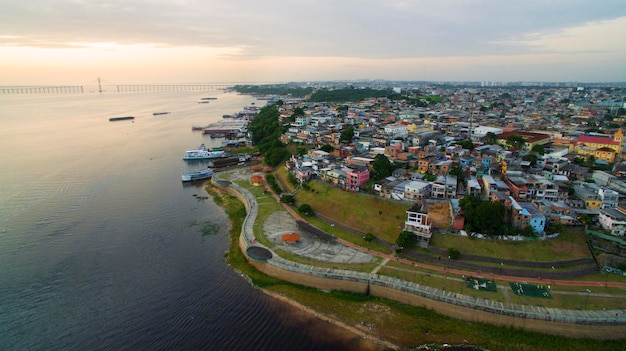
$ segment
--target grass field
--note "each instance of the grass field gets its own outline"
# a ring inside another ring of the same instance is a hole
[[[443,249],[454,248],[458,250],[462,253],[493,257],[537,261],[555,261],[586,257],[590,257],[591,255],[585,243],[585,237],[582,230],[571,230],[557,238],[543,241],[521,242],[475,239],[456,235],[434,234],[432,239],[430,245]]]
[[[357,229],[365,233],[372,233],[377,237],[389,243],[394,243],[403,228],[406,217],[406,212],[410,206],[404,203],[394,202],[377,197],[360,194],[355,194],[331,187],[319,181],[313,181],[309,183],[311,190],[300,190],[295,196],[297,202],[301,204],[309,204],[315,211],[344,224]]]
[[[415,307],[392,301],[364,295],[338,292],[325,292],[289,283],[264,275],[247,263],[237,244],[240,230],[245,211],[239,201],[233,197],[209,186],[214,197],[215,202],[224,208],[232,220],[231,243],[227,259],[231,266],[247,275],[255,285],[281,294],[323,314],[357,327],[367,325],[369,333],[401,345],[407,349],[413,349],[420,345],[431,343],[444,343],[458,344],[466,342],[493,350],[523,350],[527,351],[552,350],[615,350],[624,349],[624,340],[604,340],[574,339],[521,331],[516,329],[497,327],[482,323],[462,321],[440,315],[426,308]],[[447,290],[463,291],[464,286],[463,282],[438,278],[430,274],[420,274],[404,270],[394,272],[406,278],[422,279],[422,283],[435,286],[443,282]],[[580,305],[588,301],[589,307],[603,307],[595,305],[593,296],[581,296],[572,296],[575,304]],[[496,299],[503,299],[502,293],[485,293]],[[389,265],[400,264],[390,261]]]

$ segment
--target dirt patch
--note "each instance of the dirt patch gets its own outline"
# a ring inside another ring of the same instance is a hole
[[[435,204],[425,204],[424,209],[428,212],[429,216],[432,221],[432,226],[438,228],[446,229],[450,228],[451,221],[450,214],[449,203],[437,203]]]

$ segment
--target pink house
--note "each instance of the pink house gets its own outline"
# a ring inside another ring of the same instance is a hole
[[[365,167],[354,167],[345,169],[346,183],[345,182],[346,188],[354,190],[358,190],[360,186],[368,182],[370,178],[370,174],[369,170]]]

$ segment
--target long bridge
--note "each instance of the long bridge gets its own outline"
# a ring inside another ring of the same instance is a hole
[[[107,93],[111,92],[118,93],[141,92],[155,92],[178,91],[195,91],[218,90],[223,90],[231,87],[234,85],[214,84],[123,84],[121,85],[95,85],[55,86],[0,86],[0,95],[7,94],[80,94],[88,92],[103,93]]]

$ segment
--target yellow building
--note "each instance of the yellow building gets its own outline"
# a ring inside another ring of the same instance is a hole
[[[597,136],[588,136],[584,135],[577,138],[575,142],[575,147],[574,151],[580,155],[586,157],[593,155],[598,160],[603,160],[612,163],[615,161],[615,157],[621,153],[622,147],[622,142],[623,134],[620,128],[612,137],[608,136],[607,137]]]

